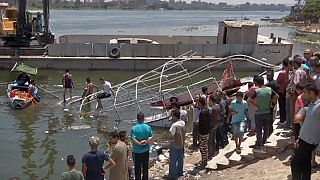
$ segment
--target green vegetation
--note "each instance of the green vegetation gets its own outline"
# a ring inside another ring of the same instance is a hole
[[[295,19],[293,17],[288,15],[289,16],[285,16],[284,18],[284,22],[291,22]]]
[[[312,42],[316,42],[320,41],[320,35],[313,34],[310,34],[306,35],[306,40]]]
[[[320,43],[320,35],[312,34],[306,34],[308,35],[304,35],[296,36],[296,39],[300,41],[315,42],[316,42]]]
[[[302,16],[303,16],[305,20],[311,20],[311,22],[318,22],[320,18],[320,0],[309,0],[303,8],[302,11]]]

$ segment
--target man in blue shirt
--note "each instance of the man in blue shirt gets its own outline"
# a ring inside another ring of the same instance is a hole
[[[135,169],[135,179],[138,180],[148,180],[148,176],[149,156],[149,152],[150,148],[149,143],[151,143],[154,138],[154,133],[150,126],[144,123],[144,114],[140,111],[137,115],[137,123],[136,125],[132,127],[131,134],[132,139],[133,143],[134,163]],[[142,179],[141,176],[141,165],[142,167]]]
[[[241,152],[241,143],[243,140],[243,138],[245,130],[245,126],[247,118],[248,105],[246,101],[244,100],[243,99],[243,92],[237,92],[236,95],[236,100],[231,101],[229,117],[232,116],[232,122],[231,120],[232,125],[233,135],[236,145],[236,151],[239,155]]]
[[[110,156],[109,152],[99,151],[98,150],[99,142],[99,138],[95,136],[92,136],[89,140],[89,144],[92,150],[88,152],[83,155],[82,160],[82,171],[83,175],[86,180],[104,180],[104,174],[106,169],[110,169],[115,166],[115,162],[110,158]],[[104,163],[104,161],[110,162],[108,163],[110,164],[105,167],[103,167]]]

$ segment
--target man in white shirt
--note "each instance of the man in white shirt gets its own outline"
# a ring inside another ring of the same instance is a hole
[[[102,85],[102,93],[99,93],[97,96],[97,100],[98,104],[97,108],[101,109],[102,107],[101,99],[108,98],[110,97],[113,92],[112,89],[111,83],[105,80],[103,79],[105,78],[100,78],[100,81]]]
[[[180,111],[175,109],[176,110],[172,110],[171,115],[171,120],[173,123],[169,131],[171,135],[170,150],[170,154],[169,175],[169,179],[177,179],[182,176],[183,176],[183,164],[184,152],[185,136],[186,130],[185,123],[184,121],[180,119]]]

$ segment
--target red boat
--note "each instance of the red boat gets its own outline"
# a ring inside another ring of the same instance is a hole
[[[230,96],[239,90],[242,85],[243,85],[240,80],[241,79],[237,79],[234,69],[233,63],[231,62],[226,70],[224,71],[223,76],[222,86],[218,85],[215,81],[211,84],[206,86],[208,89],[208,94],[210,95],[215,92],[219,90],[226,92],[228,96]],[[173,101],[181,106],[185,106],[190,104],[193,103],[193,98],[197,95],[203,94],[202,91],[202,87],[200,87],[195,89],[191,88],[190,89],[190,93],[189,92],[188,91],[180,95],[170,97],[170,98],[162,100],[151,102],[151,106],[158,107],[163,107],[166,109],[171,109],[172,107]],[[190,95],[190,94],[192,94],[192,99]]]

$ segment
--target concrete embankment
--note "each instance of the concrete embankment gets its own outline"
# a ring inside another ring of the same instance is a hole
[[[53,57],[31,56],[16,57],[14,56],[0,56],[0,69],[11,69],[16,62],[21,62],[26,64],[30,66],[37,67],[40,69],[62,69],[85,70],[119,70],[142,71],[148,71],[158,67],[172,59],[173,58],[148,58],[134,57],[136,58],[128,57],[118,58],[96,57]],[[212,62],[215,58],[209,58],[193,57],[189,61],[182,63],[183,67],[189,70],[193,70],[200,67]],[[246,61],[238,61],[234,63],[235,70],[240,71],[255,71],[260,70],[260,66]],[[227,62],[218,66],[211,68],[214,70],[224,70],[227,66]],[[180,66],[180,70],[182,70]]]
[[[290,147],[291,142],[290,131],[282,128],[278,125],[279,120],[276,120],[274,124],[274,131],[270,137],[269,136],[268,142],[262,150],[254,150],[248,146],[255,144],[256,139],[255,135],[250,137],[246,136],[243,138],[245,139],[241,146],[242,147],[241,154],[237,154],[235,151],[235,143],[230,138],[228,145],[222,149],[220,149],[219,153],[211,159],[205,169],[200,169],[194,165],[201,161],[201,156],[199,150],[190,148],[192,143],[192,135],[188,134],[187,136],[185,152],[184,168],[185,170],[184,179],[201,179],[201,177],[206,177],[209,179],[215,176],[225,169],[233,168],[234,167],[240,165],[244,167],[257,163],[261,161],[278,155],[283,152]],[[151,170],[152,179],[162,179],[163,175],[168,174],[169,164],[169,152],[165,151],[164,156],[155,163]],[[226,173],[223,178],[229,179]],[[256,177],[256,174],[251,178],[247,179],[254,179],[253,177]],[[263,170],[268,171],[268,168]]]

